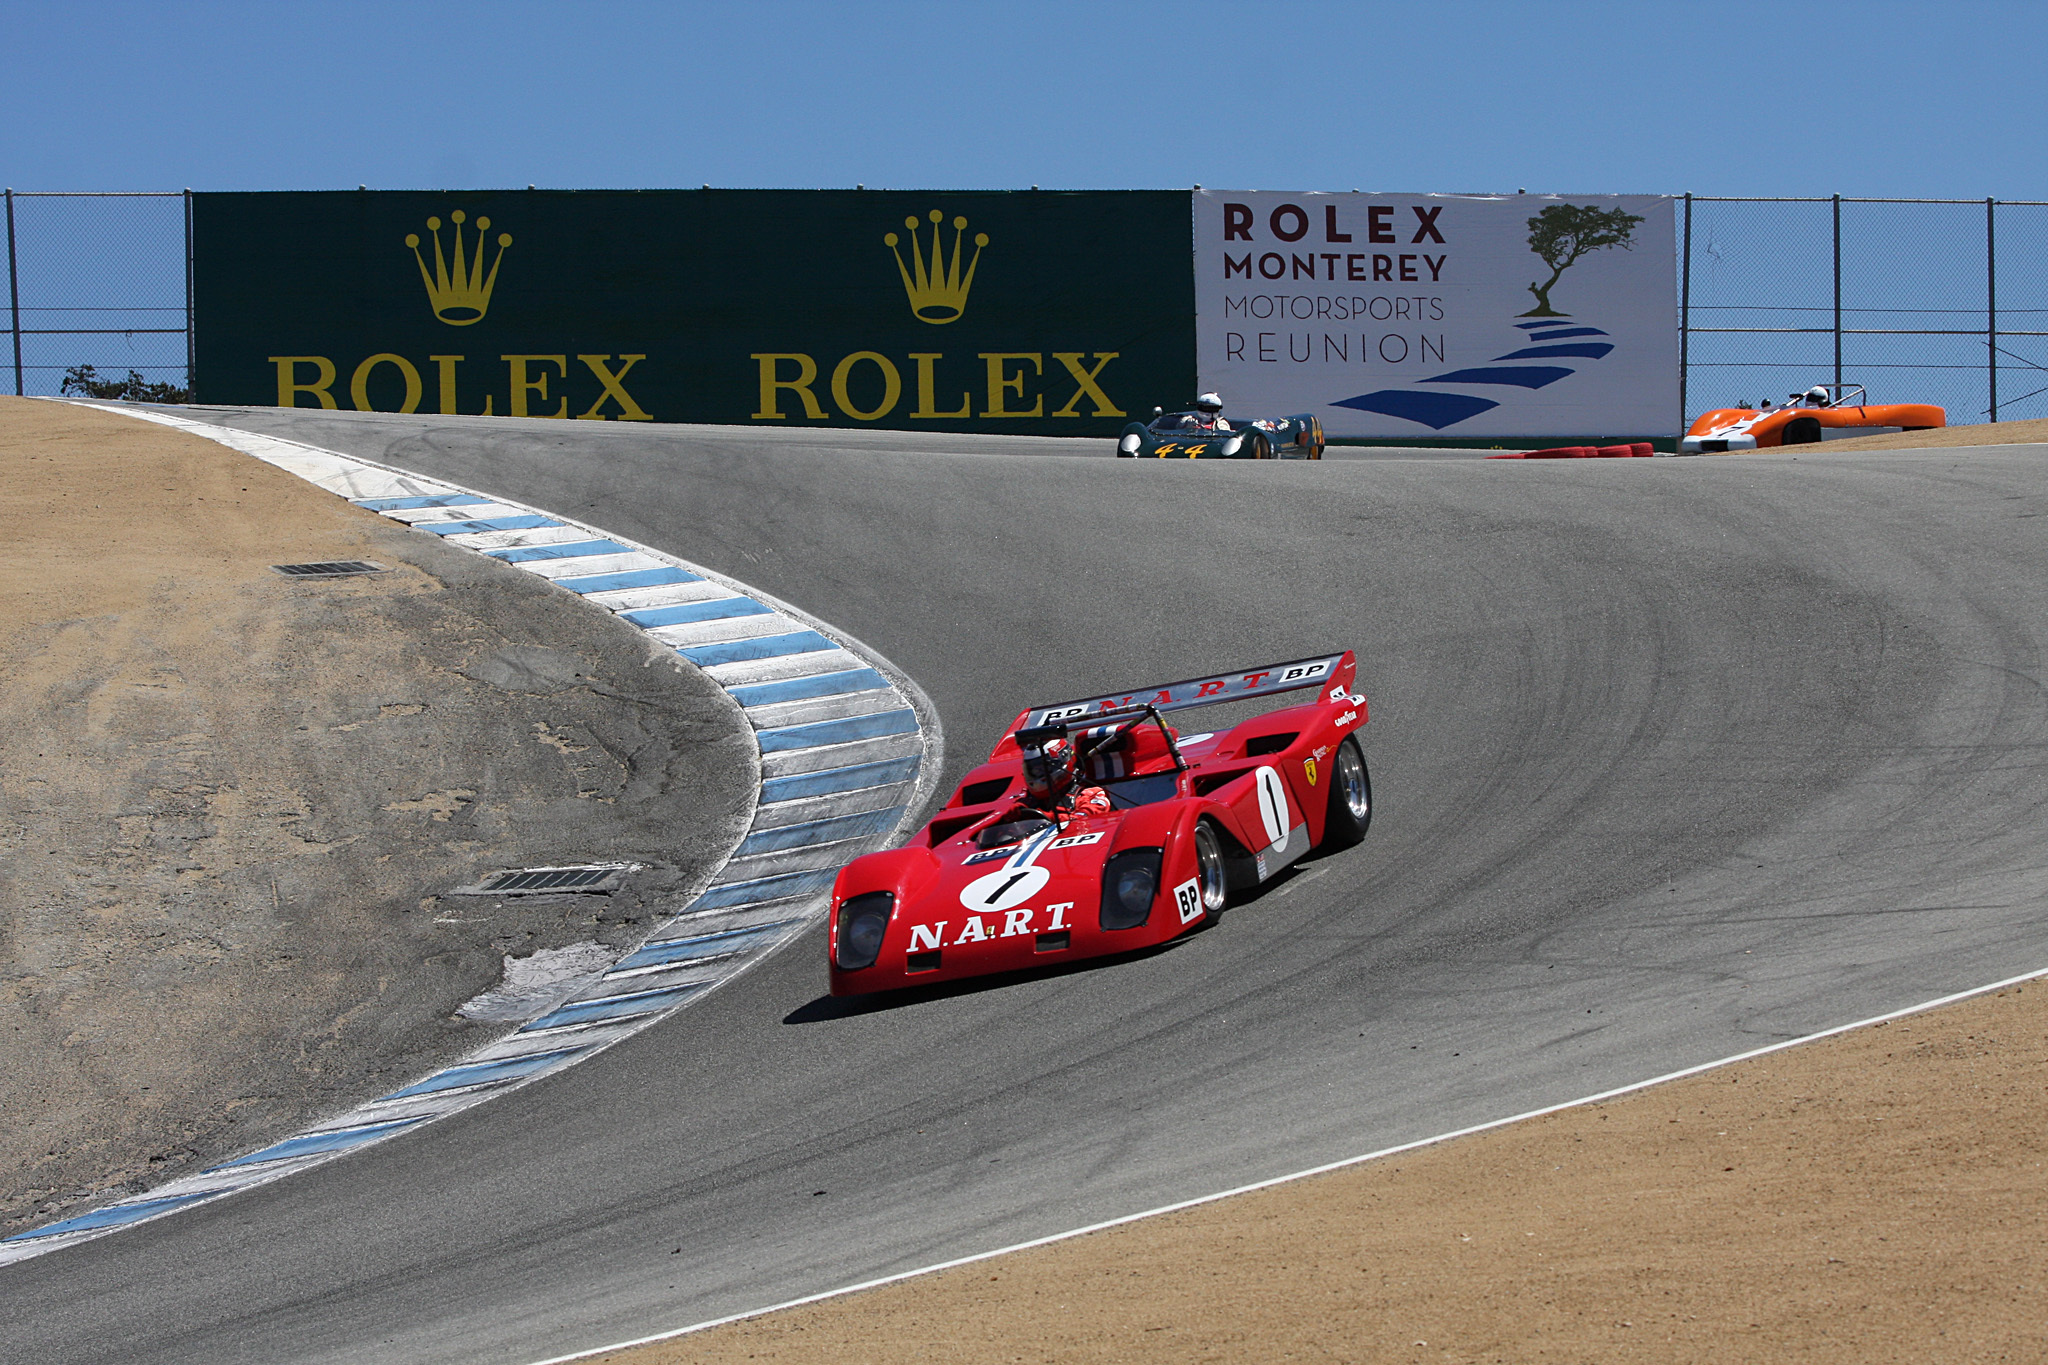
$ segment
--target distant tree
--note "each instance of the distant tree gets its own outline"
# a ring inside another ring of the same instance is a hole
[[[1528,221],[1530,249],[1553,269],[1550,278],[1540,286],[1532,282],[1528,287],[1538,304],[1520,317],[1568,316],[1553,309],[1548,294],[1566,269],[1587,253],[1618,246],[1632,251],[1632,232],[1644,219],[1620,208],[1605,211],[1596,207],[1561,204],[1546,207]]]
[[[124,379],[100,379],[93,365],[77,365],[67,369],[60,390],[61,394],[74,394],[102,399],[178,404],[191,402],[191,389],[164,382],[149,382],[132,368]]]

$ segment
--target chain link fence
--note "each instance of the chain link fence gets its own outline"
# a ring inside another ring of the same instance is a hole
[[[1863,383],[1872,402],[1928,402],[1944,407],[1951,425],[2048,416],[2048,203],[1988,200],[1740,199],[1685,196],[1680,205],[1681,426],[1702,409],[1780,401],[1816,383]]]
[[[1820,382],[1865,384],[1873,402],[1930,402],[1945,407],[1951,425],[2048,416],[2048,203],[2034,201],[1726,198],[1685,195],[1678,216],[1680,355],[1678,431],[1700,410],[1776,400]],[[8,190],[5,197],[12,381],[16,394],[56,394],[89,366],[92,381],[140,397],[150,384],[193,391],[195,360],[191,266],[191,193],[33,193]]]
[[[57,394],[72,375],[74,393],[85,383],[123,390],[100,395],[168,398],[191,391],[194,367],[191,287],[191,193],[31,193],[5,190],[10,361],[14,394]]]

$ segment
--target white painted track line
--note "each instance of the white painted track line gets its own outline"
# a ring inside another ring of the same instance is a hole
[[[625,1341],[534,1361],[528,1365],[559,1365],[652,1344],[949,1270],[1291,1183],[1584,1106],[1604,1102],[1664,1084],[1938,1008],[2048,976],[2048,966],[1885,1013],[1578,1098],[1178,1202],[966,1256]]]

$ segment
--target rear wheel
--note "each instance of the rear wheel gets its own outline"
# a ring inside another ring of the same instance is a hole
[[[1781,438],[1781,445],[1795,445],[1820,443],[1823,439],[1821,424],[1815,418],[1800,418],[1789,422],[1784,429]]]
[[[1353,846],[1362,840],[1369,826],[1371,815],[1371,797],[1369,773],[1355,737],[1347,736],[1338,746],[1332,767],[1329,801],[1321,848],[1343,848]]]
[[[1219,839],[1210,823],[1205,820],[1197,823],[1194,838],[1194,849],[1199,892],[1206,922],[1213,924],[1221,920],[1228,901],[1227,876]]]

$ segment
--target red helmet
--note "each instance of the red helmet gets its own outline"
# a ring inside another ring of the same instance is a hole
[[[1023,770],[1028,796],[1034,803],[1043,805],[1055,801],[1073,788],[1076,780],[1076,760],[1073,744],[1063,734],[1049,738],[1036,748],[1025,748],[1023,752]]]

